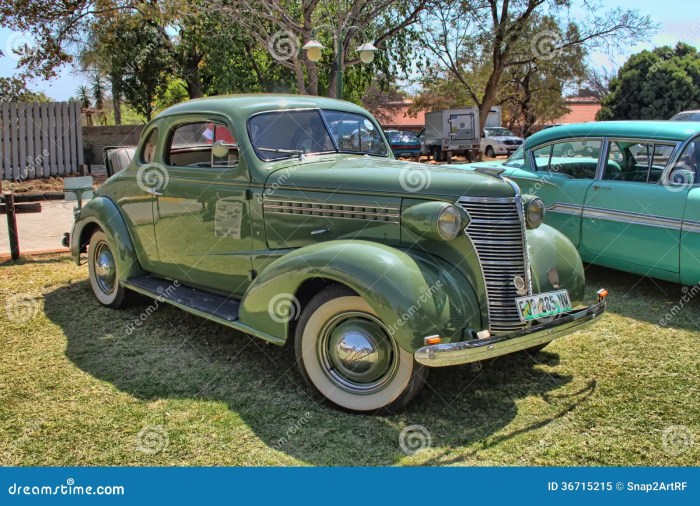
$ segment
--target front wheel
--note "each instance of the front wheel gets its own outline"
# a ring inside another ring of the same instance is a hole
[[[118,308],[125,306],[128,302],[127,291],[119,282],[120,278],[112,247],[106,234],[99,229],[91,237],[88,248],[88,266],[90,283],[93,291],[99,302],[107,307]]]
[[[334,286],[325,289],[314,297],[302,312],[295,334],[295,349],[297,361],[302,375],[312,388],[336,406],[355,412],[375,412],[393,413],[405,406],[418,392],[425,382],[428,370],[416,363],[412,354],[400,348],[378,316],[364,300],[346,287]]]
[[[494,158],[495,157],[495,153],[493,147],[489,146],[487,146],[485,150],[485,155],[490,158]]]

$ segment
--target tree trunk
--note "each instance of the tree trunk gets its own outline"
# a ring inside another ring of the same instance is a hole
[[[483,97],[479,106],[480,124],[479,132],[483,131],[490,111],[495,102],[498,85],[500,81],[502,71],[500,61],[494,63],[494,67],[488,79]]]
[[[190,99],[199,98],[203,97],[203,86],[199,69],[199,65],[201,61],[201,58],[197,53],[191,52],[186,55],[184,76],[187,86],[188,95]]]
[[[114,114],[114,120],[116,125],[122,125],[121,103],[121,99],[120,94],[118,77],[113,75],[110,78],[111,93],[112,97],[112,102]]]

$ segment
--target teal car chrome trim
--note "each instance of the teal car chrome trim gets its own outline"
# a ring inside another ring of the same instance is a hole
[[[552,212],[577,216],[581,214],[583,206],[567,203],[556,202],[552,205],[546,208],[546,212]]]
[[[583,211],[583,217],[597,219],[650,226],[654,227],[665,228],[680,229],[681,225],[681,220],[652,215],[646,215],[638,213],[634,213],[600,208],[585,207]]]
[[[586,328],[600,318],[605,313],[606,303],[604,299],[586,308],[571,311],[549,322],[522,330],[489,338],[458,342],[424,346],[416,351],[414,355],[416,361],[421,364],[432,367],[440,367],[464,364],[480,361],[534,347],[546,343],[570,333]]]
[[[353,219],[399,223],[400,217],[400,208],[393,206],[372,206],[361,204],[346,203],[338,204],[331,204],[320,202],[307,202],[287,200],[270,200],[266,199],[262,207],[266,213],[277,214],[290,214],[316,216],[320,216],[328,218]]]
[[[700,222],[696,221],[684,220],[681,227],[682,231],[686,232],[695,233],[700,233]]]

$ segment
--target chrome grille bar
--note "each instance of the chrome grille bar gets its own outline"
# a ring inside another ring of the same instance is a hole
[[[457,203],[470,215],[470,222],[464,230],[474,247],[481,266],[488,299],[489,329],[493,335],[520,329],[526,326],[519,318],[514,299],[518,296],[513,280],[516,275],[522,276],[531,294],[531,286],[526,244],[522,201],[519,195],[512,197],[491,198],[485,197],[461,197]]]

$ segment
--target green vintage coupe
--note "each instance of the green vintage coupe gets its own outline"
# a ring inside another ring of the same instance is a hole
[[[522,194],[515,184],[494,174],[471,173],[450,168],[430,170],[419,164],[395,161],[377,121],[363,109],[345,102],[308,96],[254,95],[197,99],[166,109],[145,127],[138,149],[120,158],[131,162],[107,181],[79,212],[68,240],[76,263],[86,253],[92,290],[103,306],[121,308],[136,291],[277,345],[293,342],[301,373],[314,390],[341,408],[363,412],[392,412],[406,404],[423,385],[428,368],[470,363],[522,350],[541,348],[554,339],[580,329],[602,316],[605,307],[604,292],[589,307],[583,306],[584,274],[579,255],[568,239],[543,223],[542,201]]]
[[[698,170],[698,152],[700,148],[700,122],[640,121],[617,121],[566,125],[547,129],[528,138],[523,148],[503,163],[486,162],[461,166],[473,170],[493,170],[515,182],[526,192],[535,194],[543,200],[547,208],[546,223],[559,230],[576,245],[583,261],[692,286],[700,282],[700,174]]]

